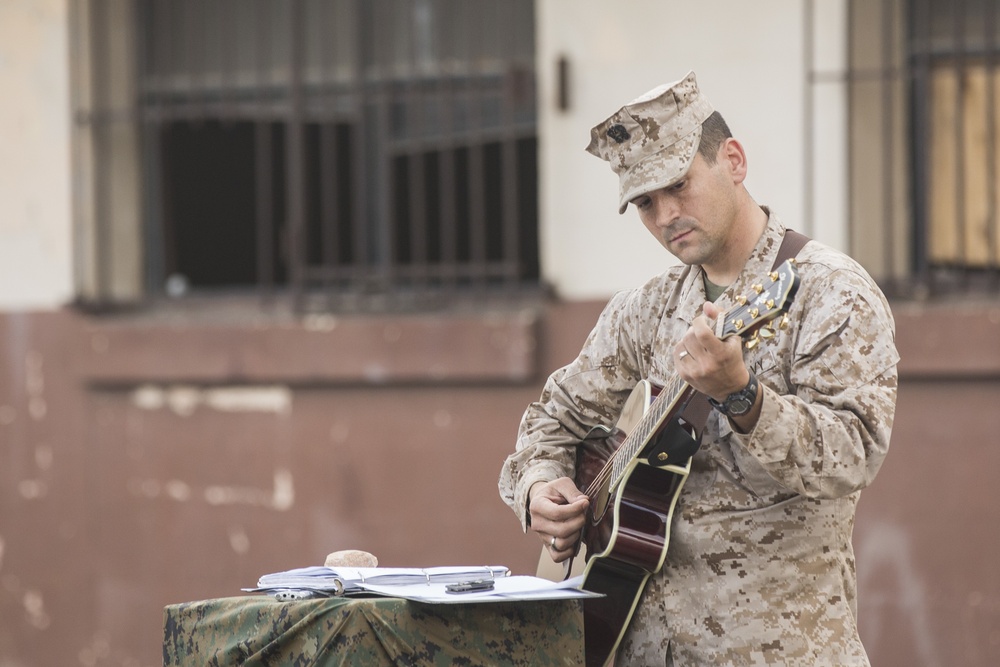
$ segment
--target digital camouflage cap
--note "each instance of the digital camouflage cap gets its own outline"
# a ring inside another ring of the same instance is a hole
[[[620,198],[619,214],[623,213],[631,200],[645,193],[668,186],[680,179],[690,167],[700,142],[702,124],[713,112],[712,106],[699,90],[694,73],[690,71],[684,78],[676,82],[659,86],[627,104],[606,120],[591,130],[591,141],[586,150],[610,163],[612,170],[619,176]]]

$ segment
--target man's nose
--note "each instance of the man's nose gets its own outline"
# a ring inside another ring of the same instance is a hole
[[[671,197],[663,195],[658,195],[655,200],[655,217],[654,222],[658,227],[665,228],[671,225],[679,216],[679,208],[675,200]]]

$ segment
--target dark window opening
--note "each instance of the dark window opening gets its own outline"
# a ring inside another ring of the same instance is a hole
[[[450,279],[460,285],[480,283],[495,284],[538,279],[536,187],[537,177],[536,141],[532,138],[506,142],[492,142],[477,146],[399,156],[394,159],[392,172],[394,257],[402,275],[413,279],[421,275],[434,284],[443,285]],[[448,193],[442,193],[441,180],[454,184]],[[447,211],[452,211],[454,219],[446,219]]]
[[[208,120],[200,122],[178,122],[165,125],[160,134],[162,161],[162,206],[164,267],[168,278],[182,281],[191,288],[220,287],[257,283],[256,255],[259,251],[253,222],[255,217],[254,128],[250,122],[224,122]]]
[[[351,265],[356,261],[355,244],[355,231],[350,224],[354,208],[352,199],[354,190],[352,149],[353,139],[350,126],[343,123],[310,123],[305,129],[307,187],[306,202],[308,229],[306,237],[306,260],[310,266],[333,265]]]
[[[502,12],[493,3],[451,0],[402,6],[390,1],[311,3],[264,2],[233,5],[231,15],[222,13],[220,0],[173,4],[139,0],[139,111],[144,128],[147,181],[147,289],[177,295],[202,290],[249,289],[290,291],[295,298],[326,294],[328,305],[345,295],[391,294],[399,287],[415,293],[457,289],[517,291],[538,289],[537,196],[533,2],[514,0]]]

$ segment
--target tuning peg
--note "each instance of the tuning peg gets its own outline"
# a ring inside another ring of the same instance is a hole
[[[761,294],[764,290],[763,285],[761,284],[755,284],[751,286],[753,287],[752,288],[757,294]]]
[[[776,282],[779,278],[779,273],[776,271],[774,271],[769,274],[769,277],[771,280]]]
[[[742,329],[744,326],[744,321],[741,319],[736,319],[733,323],[734,328],[738,331]]]
[[[742,295],[741,295],[737,297],[736,296],[736,300],[739,305],[746,305],[746,304],[748,300],[746,296]]]
[[[760,330],[760,337],[765,340],[769,340],[775,338],[776,334],[772,327],[769,325]]]
[[[779,329],[783,330],[787,329],[790,324],[790,319],[787,313],[783,315],[783,316],[779,324]]]
[[[751,317],[755,319],[759,316],[760,312],[759,308],[755,307],[754,307],[750,309],[749,313]]]
[[[751,338],[745,342],[745,346],[747,350],[751,350],[755,348],[759,343],[760,339],[756,331]]]
[[[769,310],[770,310],[774,309],[775,305],[775,303],[774,299],[768,299],[765,303],[765,304]]]

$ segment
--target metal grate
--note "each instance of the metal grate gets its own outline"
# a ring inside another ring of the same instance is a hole
[[[997,90],[1000,83],[1000,24],[995,0],[910,0],[905,3],[905,56],[902,74],[909,83],[911,106],[912,185],[913,199],[913,278],[910,289],[918,296],[958,292],[973,294],[996,291],[1000,284],[1000,195],[997,188],[1000,118],[997,105]]]
[[[915,260],[916,278],[932,292],[995,290],[1000,284],[1000,232],[997,157],[1000,134],[1000,111],[997,105],[1000,47],[1000,25],[996,0],[912,0],[908,3],[909,35],[907,63],[912,81],[914,132]]]
[[[891,296],[920,298],[961,294],[976,297],[996,292],[1000,285],[1000,198],[997,167],[1000,131],[1000,110],[997,105],[1000,45],[1000,10],[994,0],[851,0],[849,37],[851,249]]]
[[[135,109],[94,110],[77,118],[96,132],[134,121],[139,129],[145,293],[180,295],[217,291],[288,292],[300,307],[357,308],[386,297],[417,302],[457,292],[515,293],[538,288],[536,117],[533,2],[528,0],[231,0],[92,0],[93,77],[100,81],[121,80],[103,74],[121,54],[101,53],[100,36],[121,26],[98,26],[110,7],[127,4],[134,22]]]

